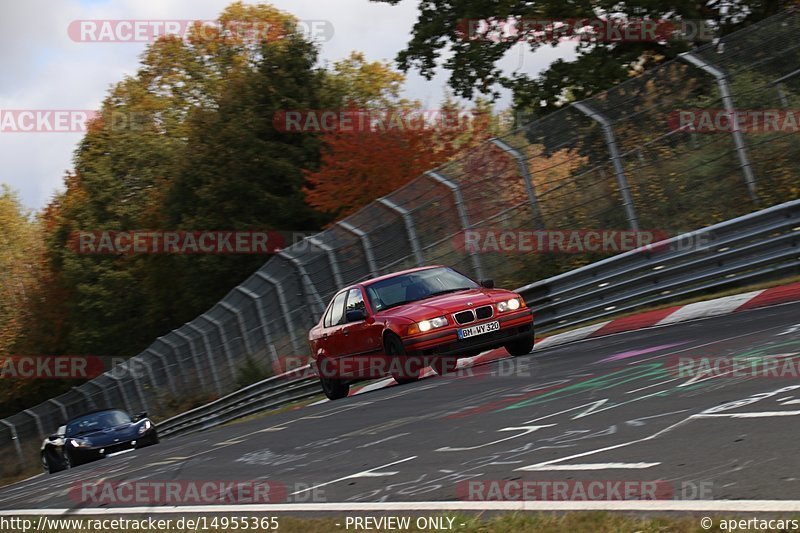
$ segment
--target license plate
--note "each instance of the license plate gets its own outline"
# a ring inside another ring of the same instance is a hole
[[[489,322],[490,323],[481,324],[467,328],[465,328],[458,330],[458,335],[459,339],[464,339],[496,331],[500,329],[499,321]]]

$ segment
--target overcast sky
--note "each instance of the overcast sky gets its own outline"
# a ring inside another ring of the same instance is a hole
[[[130,20],[213,20],[231,2],[227,0],[27,0],[23,2],[5,1],[0,23],[0,110],[72,110],[97,109],[110,86],[135,72],[146,43],[75,42],[68,33],[70,23],[77,20],[119,19]],[[395,7],[366,0],[272,0],[272,4],[304,20],[328,20],[335,32],[330,40],[322,44],[321,57],[322,61],[335,61],[346,56],[353,50],[363,51],[369,60],[393,60],[407,42],[417,15],[418,0],[406,0]],[[72,153],[82,134],[65,132],[16,132],[0,131],[0,183],[6,183],[19,192],[25,205],[37,209],[43,207],[61,187],[64,172],[72,167]],[[534,74],[546,68],[556,57],[572,57],[572,46],[564,45],[557,48],[543,47],[534,54],[512,51],[501,64],[505,70]],[[418,99],[428,106],[438,106],[443,98],[447,75],[441,74],[429,82],[410,71],[405,88],[406,97]],[[507,94],[499,103],[500,108],[507,107],[510,100]]]

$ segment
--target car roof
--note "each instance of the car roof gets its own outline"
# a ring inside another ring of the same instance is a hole
[[[370,279],[361,283],[361,285],[365,287],[377,282],[403,275],[415,272],[431,269],[444,267],[444,265],[429,265],[431,266],[426,266],[409,269],[388,274]]]
[[[61,425],[67,425],[73,421],[84,417],[89,415],[103,412],[114,411],[120,411],[124,412],[130,416],[124,409],[116,408],[107,408],[103,409],[97,409],[85,412],[80,415],[70,418],[66,423]]]

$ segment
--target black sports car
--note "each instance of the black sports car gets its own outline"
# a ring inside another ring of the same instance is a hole
[[[44,440],[41,449],[42,464],[45,472],[53,473],[96,460],[158,443],[159,441],[155,425],[144,412],[132,418],[126,411],[115,409],[109,409],[90,412],[70,420],[55,433]]]

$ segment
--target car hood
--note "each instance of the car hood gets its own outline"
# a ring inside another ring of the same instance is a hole
[[[499,289],[473,289],[466,291],[447,294],[429,298],[395,307],[379,312],[376,316],[396,316],[405,318],[413,321],[417,321],[457,312],[465,309],[478,307],[514,297],[515,292]]]

